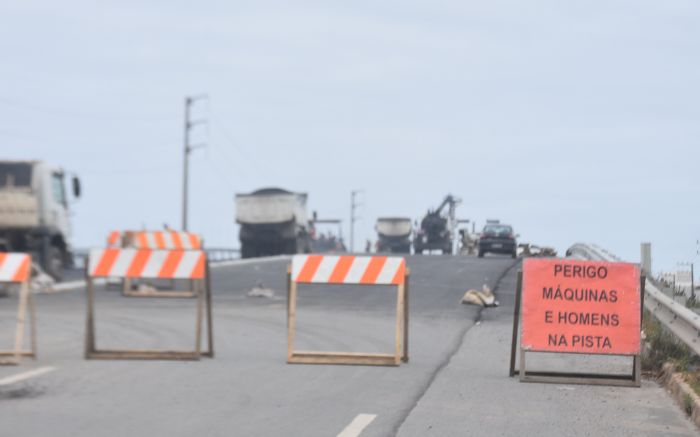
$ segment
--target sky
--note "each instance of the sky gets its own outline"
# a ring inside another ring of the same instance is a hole
[[[0,159],[42,159],[62,166],[82,179],[83,196],[73,204],[73,246],[102,246],[110,229],[180,227],[183,149],[183,104],[185,96],[206,93],[209,97],[193,106],[194,117],[209,120],[192,131],[193,142],[207,145],[191,153],[190,230],[202,233],[208,246],[238,247],[233,195],[273,185],[309,194],[309,207],[322,218],[343,218],[347,239],[351,190],[363,189],[355,248],[375,237],[373,226],[377,216],[406,216],[418,219],[450,193],[463,199],[456,214],[481,226],[490,217],[512,224],[523,241],[554,246],[561,252],[577,241],[597,243],[629,261],[638,261],[641,241],[652,242],[655,269],[673,270],[680,261],[698,261],[698,166],[700,158],[700,4],[696,1],[569,1],[539,0],[331,2],[325,1],[39,1],[0,3]]]

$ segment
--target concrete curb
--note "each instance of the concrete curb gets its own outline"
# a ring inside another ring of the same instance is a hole
[[[688,414],[691,421],[700,429],[700,397],[684,380],[683,374],[677,371],[676,365],[672,363],[665,363],[661,371],[660,379],[666,389],[679,406]]]

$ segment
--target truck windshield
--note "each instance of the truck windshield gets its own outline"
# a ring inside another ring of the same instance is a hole
[[[11,187],[13,186],[18,187],[27,187],[31,186],[31,181],[32,169],[30,164],[26,163],[0,163],[0,188]]]

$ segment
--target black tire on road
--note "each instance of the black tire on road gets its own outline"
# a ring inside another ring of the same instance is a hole
[[[55,246],[51,246],[48,253],[47,260],[46,273],[53,277],[56,281],[60,281],[63,279],[64,271],[64,253],[60,248]]]
[[[478,256],[479,258],[483,258],[484,256],[484,252],[480,250],[478,252]]]
[[[254,246],[249,243],[242,243],[241,246],[241,258],[251,258],[255,256]]]

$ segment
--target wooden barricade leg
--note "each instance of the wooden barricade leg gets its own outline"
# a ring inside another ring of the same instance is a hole
[[[403,313],[404,332],[403,335],[403,353],[402,362],[408,362],[409,342],[409,277],[410,273],[408,269],[406,269],[405,280],[405,291]]]
[[[29,295],[29,282],[23,282],[20,286],[19,302],[17,315],[14,352],[14,362],[18,364],[23,354],[23,348],[24,332]]]
[[[291,280],[291,270],[288,274],[288,347],[287,354],[288,362],[292,359],[294,348],[295,325],[296,317],[297,284],[297,283]]]
[[[204,299],[204,293],[197,286],[197,303],[196,318],[195,341],[195,353],[198,360],[201,355],[201,348],[202,326],[203,313]]]
[[[94,294],[92,278],[86,274],[86,295],[87,299],[86,312],[87,312],[86,317],[85,346],[85,358],[89,359],[96,350],[95,341],[94,312]]]
[[[399,365],[402,359],[402,342],[404,323],[404,317],[405,313],[404,308],[405,301],[404,300],[404,295],[405,289],[404,284],[397,285],[397,297],[396,320],[396,335],[395,354],[394,361],[395,365]]]
[[[35,298],[33,293],[29,289],[28,300],[29,306],[30,328],[30,353],[32,358],[35,359],[37,358],[37,350],[36,321],[36,311]]]
[[[203,284],[204,288],[204,292],[206,295],[206,308],[207,330],[208,351],[203,355],[213,358],[214,354],[213,325],[211,280],[210,269],[208,259],[205,259],[206,276]],[[202,281],[199,281],[199,286],[202,287]]]

